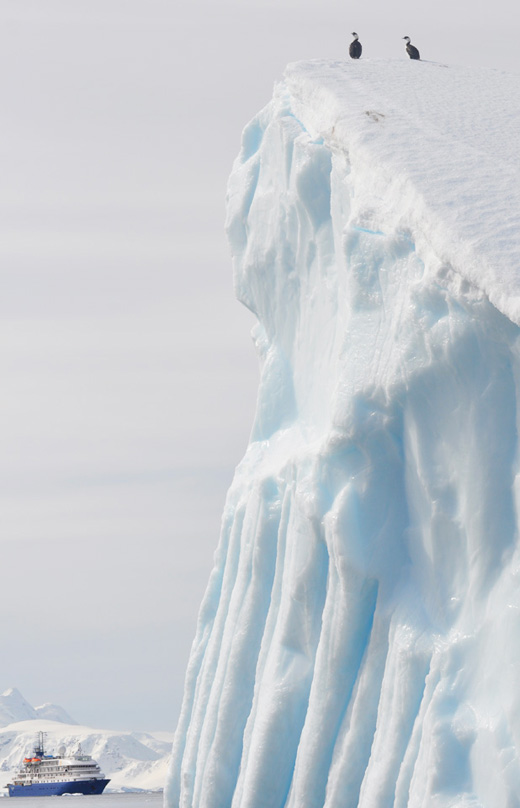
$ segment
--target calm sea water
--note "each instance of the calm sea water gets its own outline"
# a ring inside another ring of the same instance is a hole
[[[9,802],[2,800],[1,807],[26,808],[49,808],[58,804],[61,808],[95,808],[142,808],[161,808],[163,800],[163,793],[129,793],[125,794],[106,794],[94,796],[80,796],[64,795],[60,797],[27,797],[7,798]]]

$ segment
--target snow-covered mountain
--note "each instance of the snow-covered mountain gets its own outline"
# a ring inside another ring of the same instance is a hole
[[[35,719],[38,717],[36,710],[30,705],[16,688],[10,688],[0,695],[0,728],[14,722]]]
[[[519,534],[520,463],[518,439],[520,375],[520,76],[405,60],[400,61],[314,62],[290,65],[270,104],[247,127],[229,185],[228,222],[237,296],[259,318],[254,334],[262,369],[253,437],[227,496],[215,566],[200,613],[166,792],[168,808],[509,808],[520,805],[520,567]]]
[[[15,722],[41,718],[68,724],[72,725],[77,723],[62,707],[54,704],[48,703],[33,708],[16,688],[9,688],[0,695],[0,728]]]
[[[77,724],[77,722],[70,717],[66,710],[60,706],[50,703],[46,703],[34,708],[38,718],[45,719],[71,725]]]
[[[34,709],[15,688],[5,692],[0,698],[2,723],[7,715],[12,714],[15,719],[0,728],[0,790],[11,779],[23,760],[33,749],[39,731],[45,732],[45,745],[49,753],[56,753],[61,745],[72,752],[80,743],[83,750],[97,761],[107,777],[112,780],[106,790],[159,790],[163,788],[173,735],[169,733],[124,732],[96,729],[79,725],[72,720],[65,722],[66,711],[55,705],[46,705]]]

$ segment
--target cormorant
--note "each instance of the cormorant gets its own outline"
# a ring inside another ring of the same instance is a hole
[[[359,59],[361,55],[362,51],[362,47],[359,41],[357,33],[353,32],[352,35],[354,37],[354,41],[350,45],[349,50],[349,54],[352,59]]]
[[[406,41],[406,50],[410,58],[416,60],[420,60],[420,54],[417,48],[410,44],[410,37],[406,36],[402,38]]]

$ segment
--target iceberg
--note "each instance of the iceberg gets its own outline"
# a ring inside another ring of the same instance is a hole
[[[251,441],[227,495],[214,567],[200,613],[165,792],[166,808],[512,808],[520,806],[520,603],[518,402],[520,369],[520,77],[500,72],[405,60],[313,61],[289,65],[268,106],[247,125],[229,183],[227,228],[233,259],[236,297],[257,316],[253,335],[262,368]]]

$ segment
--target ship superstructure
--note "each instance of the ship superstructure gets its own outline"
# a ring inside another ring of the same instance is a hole
[[[90,755],[84,754],[80,744],[74,754],[67,754],[65,748],[61,747],[58,751],[58,755],[46,755],[44,748],[44,733],[40,732],[32,757],[25,758],[19,771],[15,776],[12,783],[7,784],[10,796],[46,796],[68,794],[101,794],[109,781],[104,775],[99,766]]]

